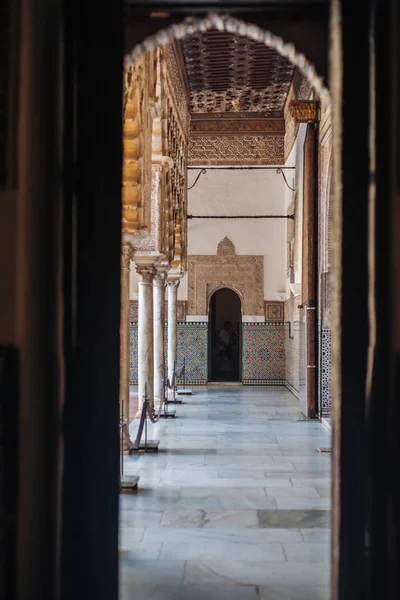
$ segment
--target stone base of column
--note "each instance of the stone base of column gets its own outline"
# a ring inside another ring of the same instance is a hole
[[[121,477],[120,482],[120,493],[130,493],[137,492],[138,487],[138,483],[141,477],[137,476],[125,475]]]

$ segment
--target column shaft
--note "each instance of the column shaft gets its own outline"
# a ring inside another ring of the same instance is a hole
[[[120,329],[120,414],[122,418],[128,420],[128,426],[130,421],[129,408],[129,395],[130,347],[129,333],[130,329],[130,262],[132,259],[133,249],[130,243],[123,242],[121,250],[121,306]]]
[[[138,272],[141,277],[139,284],[138,305],[138,396],[139,408],[141,408],[145,391],[147,384],[147,393],[152,403],[153,399],[153,282],[154,273],[152,268],[146,269],[141,268]]]
[[[164,385],[163,380],[165,376],[164,351],[164,338],[165,316],[165,273],[158,273],[155,277],[153,291],[154,330],[153,334],[154,338],[154,397],[155,401],[160,402],[163,396],[164,390]]]
[[[171,383],[177,356],[177,292],[179,285],[179,280],[168,281],[168,376]]]

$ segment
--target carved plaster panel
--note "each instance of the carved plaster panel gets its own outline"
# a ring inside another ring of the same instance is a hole
[[[280,322],[284,320],[284,302],[269,301],[265,301],[265,317],[266,321],[278,321]]]
[[[204,315],[208,313],[209,300],[216,290],[227,287],[236,291],[241,298],[243,315],[264,315],[264,256],[225,254],[215,255],[193,255],[188,257],[188,315]]]
[[[167,74],[169,86],[173,93],[179,117],[183,130],[187,132],[189,129],[189,96],[185,84],[185,77],[179,58],[176,44],[173,42],[169,42],[165,48],[165,57],[167,70]]]
[[[152,171],[151,194],[151,214],[149,235],[136,245],[135,250],[140,252],[153,251],[164,252],[165,244],[164,228],[163,199],[163,166],[153,166]]]
[[[232,241],[226,236],[225,236],[222,241],[218,243],[217,250],[217,255],[220,256],[236,256],[235,247]]]
[[[225,135],[221,136],[194,136],[189,139],[188,161],[190,165],[279,165],[284,162],[284,135],[274,136],[252,136],[248,135],[232,136]]]

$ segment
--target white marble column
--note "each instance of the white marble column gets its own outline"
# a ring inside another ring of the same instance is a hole
[[[177,291],[179,286],[180,280],[175,278],[167,280],[168,292],[168,377],[171,383],[175,364],[177,357]]]
[[[153,303],[154,341],[154,401],[158,403],[163,398],[164,388],[163,380],[165,376],[164,351],[164,338],[165,316],[165,294],[166,274],[165,270],[158,269],[154,278],[153,291]]]
[[[130,355],[130,342],[129,338],[130,324],[130,264],[133,257],[133,248],[129,242],[123,242],[121,249],[121,304],[120,327],[120,414],[127,422],[129,427],[130,417],[134,417],[134,415],[129,415],[129,402],[130,398],[129,387]]]
[[[140,277],[138,298],[138,398],[139,410],[141,410],[146,383],[147,385],[147,393],[152,403],[153,401],[153,319],[153,281],[155,273],[153,266],[136,265],[136,269]]]

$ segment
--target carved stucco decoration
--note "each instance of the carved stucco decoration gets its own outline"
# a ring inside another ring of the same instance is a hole
[[[156,251],[164,254],[165,248],[164,222],[165,214],[162,204],[165,197],[163,191],[163,186],[164,168],[161,163],[160,165],[153,165],[152,170],[151,195],[151,211],[149,235],[135,245],[135,250],[139,252]]]
[[[218,246],[219,254],[215,255],[193,255],[188,257],[188,315],[208,315],[209,301],[212,295],[216,290],[227,287],[237,292],[242,302],[242,311],[244,315],[264,316],[264,257],[253,255],[236,255],[231,241],[226,237]]]
[[[284,138],[282,135],[276,136],[252,136],[248,135],[232,136],[192,136],[189,141],[188,159],[189,165],[281,165],[284,161]]]
[[[311,86],[322,102],[326,104],[328,110],[331,111],[332,101],[328,90],[324,85],[323,79],[317,73],[314,66],[308,61],[304,55],[297,51],[293,44],[284,42],[282,38],[253,24],[247,23],[228,15],[220,15],[211,13],[203,18],[188,17],[182,23],[174,24],[164,29],[159,30],[156,34],[147,38],[142,44],[138,44],[125,58],[125,65],[129,66],[136,60],[142,58],[148,49],[153,49],[159,46],[163,46],[176,40],[182,40],[189,36],[215,30],[227,32],[258,42],[268,48],[274,49],[280,56],[286,58],[293,66],[297,67],[298,72],[309,80]]]
[[[191,93],[190,100],[190,112],[195,113],[228,112],[245,111],[272,113],[284,105],[287,94],[287,86],[284,90],[279,86],[271,86],[270,88],[262,90],[253,90],[249,87],[230,89],[220,92],[215,92],[211,90],[204,90],[197,92]]]
[[[219,290],[224,289],[229,289],[235,292],[239,296],[241,303],[241,308],[243,306],[244,286],[241,284],[214,283],[210,284],[207,284],[207,314],[209,311],[211,297]],[[242,309],[243,312],[243,307]]]
[[[285,120],[280,118],[272,119],[267,119],[262,119],[216,119],[204,120],[206,119],[191,120],[190,129],[190,135],[208,135],[215,134],[220,135],[257,134],[266,135],[279,134],[284,135],[285,131]]]
[[[226,236],[225,236],[222,241],[218,243],[217,250],[217,255],[220,256],[235,256],[236,252],[235,251],[235,247],[232,241]]]
[[[177,44],[171,42],[165,46],[165,55],[164,74],[166,86],[166,103],[165,107],[166,121],[164,132],[166,143],[167,153],[173,162],[166,179],[168,199],[168,205],[166,209],[166,236],[169,249],[169,258],[172,268],[186,270],[187,262],[187,172],[189,120],[189,97]]]
[[[279,302],[265,301],[265,317],[266,321],[276,321],[280,322],[284,320],[284,302]]]
[[[318,106],[317,102],[313,101],[299,100],[293,100],[290,102],[289,109],[291,114],[293,118],[296,122],[304,122],[317,121],[319,117],[318,112]]]
[[[148,230],[150,225],[151,167],[152,139],[152,122],[154,115],[154,109],[156,89],[156,51],[152,50],[132,64],[125,67],[124,76],[123,115],[123,159],[122,182],[122,232],[128,234],[135,234],[141,230]]]
[[[282,110],[286,95],[293,76],[294,66],[286,59],[273,49],[266,47],[263,43],[242,35],[220,29],[193,33],[181,41],[191,94],[191,112],[228,111],[242,110],[247,111],[267,111]],[[221,64],[226,65],[226,69],[221,69]]]
[[[173,42],[169,42],[165,48],[165,54],[168,82],[171,89],[174,90],[174,95],[177,111],[178,118],[180,118],[182,130],[187,132],[189,129],[189,122],[190,118],[189,111],[189,90],[188,90],[184,72],[178,52],[178,46]]]

